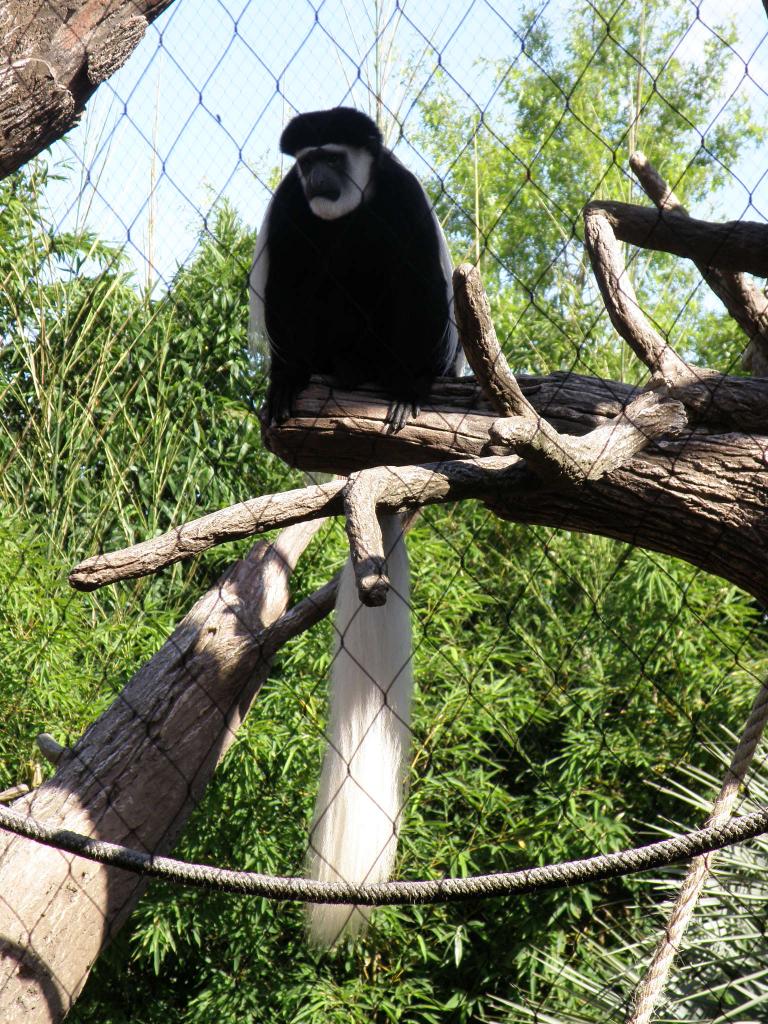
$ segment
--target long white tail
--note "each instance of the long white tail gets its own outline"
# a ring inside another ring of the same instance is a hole
[[[405,766],[410,744],[410,708],[413,685],[408,560],[399,517],[387,515],[380,520],[391,585],[386,605],[372,609],[360,604],[350,561],[344,568],[337,597],[335,625],[337,636],[332,667],[328,734],[329,744],[324,760],[309,844],[309,876],[324,881],[342,881],[352,884],[372,883],[388,879],[394,864],[404,792]],[[343,935],[355,935],[365,926],[369,911],[349,905],[308,904],[307,909],[310,939],[318,945],[332,945]]]

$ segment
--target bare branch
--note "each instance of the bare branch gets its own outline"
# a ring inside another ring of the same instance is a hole
[[[514,457],[438,463],[408,467],[382,467],[356,476],[351,499],[353,522],[359,519],[358,511],[374,500],[380,513],[412,512],[423,505],[447,502],[484,493],[487,486],[495,494],[499,485],[499,471],[520,461]],[[211,514],[206,519],[220,518],[224,521],[238,522],[238,537],[244,537],[271,529],[282,523],[318,519],[321,507],[326,514],[340,514],[344,508],[341,493],[347,482],[343,480],[250,500],[264,509],[274,508],[272,518],[264,512],[259,520],[241,516],[242,503]],[[89,560],[88,589],[151,573],[193,553],[179,548],[173,538],[195,527],[194,521],[153,540]],[[375,558],[377,545],[371,541],[371,529],[363,527],[354,543],[358,564],[368,556],[362,553],[369,543]],[[221,542],[216,532],[208,531],[195,549],[199,551]],[[331,501],[326,497],[333,489],[338,496]],[[79,576],[82,563],[69,577]],[[368,488],[375,499],[363,496]]]
[[[61,744],[52,736],[48,733],[40,733],[36,738],[37,746],[41,753],[51,764],[56,765],[62,756],[66,752],[67,747]]]
[[[586,206],[586,211],[602,213],[609,221],[618,239],[638,246],[672,253],[705,265],[733,271],[743,271],[764,277],[768,275],[768,225],[750,221],[735,221],[716,223],[696,219],[676,211],[665,211],[620,202],[594,201]]]
[[[502,416],[518,416],[538,420],[537,414],[522,392],[501,350],[490,313],[489,305],[479,272],[472,264],[465,263],[454,269],[453,280],[456,318],[465,354],[479,384],[494,409]]]
[[[708,285],[723,303],[730,315],[735,319],[750,341],[742,356],[742,366],[757,376],[768,376],[768,300],[761,290],[757,288],[741,273],[717,269],[695,260],[697,268]],[[656,169],[641,152],[636,152],[630,158],[630,164],[645,191],[658,207],[665,210],[673,210],[687,216],[687,211]]]
[[[75,589],[89,591],[114,582],[147,575],[222,543],[260,534],[272,529],[337,514],[342,510],[341,493],[345,485],[344,479],[327,483],[246,500],[233,506],[214,512],[172,530],[161,536],[118,551],[93,556],[74,566],[68,580]]]
[[[20,783],[0,792],[0,803],[9,803],[30,792],[30,786],[25,783]]]

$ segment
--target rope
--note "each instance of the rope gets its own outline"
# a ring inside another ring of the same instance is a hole
[[[710,850],[709,855],[699,856],[692,861],[646,972],[635,992],[632,1009],[626,1024],[648,1024],[665,987],[675,957],[711,868],[713,857]],[[710,827],[720,827],[728,818],[750,765],[768,717],[768,681],[761,686],[723,782],[720,792],[713,805],[712,811],[706,823]]]
[[[357,887],[302,878],[271,876],[185,862],[154,855],[59,828],[54,828],[0,806],[0,828],[87,859],[143,875],[210,890],[252,895],[270,899],[365,905],[414,905],[514,894],[518,895],[631,874],[686,860],[768,832],[768,808],[718,824],[641,847],[579,860],[509,872],[463,878],[387,882]]]

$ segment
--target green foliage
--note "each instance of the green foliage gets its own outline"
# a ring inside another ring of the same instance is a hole
[[[0,224],[0,313],[4,318],[4,342],[0,352],[0,521],[9,553],[2,566],[8,584],[0,599],[10,629],[0,640],[8,667],[2,680],[4,707],[14,717],[3,752],[3,771],[8,778],[26,773],[34,735],[43,729],[75,737],[127,678],[157,647],[200,589],[233,555],[223,550],[157,578],[85,597],[68,589],[65,574],[76,560],[101,548],[123,546],[241,497],[282,487],[288,472],[261,448],[254,408],[263,381],[254,378],[245,352],[244,278],[253,239],[224,204],[200,242],[194,265],[179,271],[173,294],[155,302],[135,289],[120,252],[84,232],[58,236],[47,226],[44,213],[45,167],[36,166],[0,184],[4,206]],[[22,732],[26,747],[13,745]]]
[[[6,341],[0,351],[0,702],[8,728],[0,742],[2,785],[29,778],[37,731],[72,739],[105,704],[233,555],[232,544],[154,578],[87,597],[66,590],[66,568],[86,554],[145,538],[205,511],[287,486],[291,474],[261,447],[255,416],[265,381],[245,355],[245,277],[254,241],[228,206],[221,206],[188,266],[180,268],[167,295],[155,300],[135,286],[120,252],[85,232],[58,235],[39,212],[46,172],[35,168],[0,184],[0,319]],[[768,657],[763,619],[746,596],[684,564],[608,540],[507,524],[468,504],[426,511],[411,535],[417,690],[410,797],[403,826],[399,875],[410,878],[473,874],[571,858],[630,845],[654,822],[681,816],[681,794],[657,786],[682,761],[715,771],[717,758],[702,745],[743,718]],[[557,45],[542,22],[525,21],[525,54],[499,72],[498,100],[477,133],[477,158],[468,144],[476,115],[439,89],[423,103],[421,142],[438,159],[450,153],[451,176],[440,202],[456,256],[479,249],[498,324],[516,367],[541,370],[567,365],[612,377],[633,375],[600,310],[578,239],[580,207],[591,197],[638,198],[623,170],[630,147],[643,147],[689,203],[703,204],[723,182],[721,170],[759,134],[744,108],[731,108],[703,138],[697,132],[723,87],[723,54],[713,44],[697,63],[668,59],[681,30],[681,5],[652,2],[607,14],[579,8]],[[368,939],[323,954],[306,947],[300,907],[154,885],[95,971],[70,1018],[78,1024],[226,1024],[230,1022],[468,1022],[553,1006],[552,1013],[580,1013],[579,976],[626,995],[630,970],[620,948],[636,935],[656,894],[633,879],[523,899],[377,910]],[[322,744],[331,624],[325,623],[289,644],[175,851],[187,859],[282,874],[301,872]],[[737,351],[732,332],[691,287],[692,277],[677,261],[642,256],[631,264],[638,291],[689,352],[724,369]],[[343,530],[333,523],[299,565],[294,592],[307,594],[334,571],[344,556]],[[597,980],[587,972],[598,948],[608,966]]]
[[[0,738],[0,790],[20,782],[31,782],[41,759],[33,739],[42,731],[52,732],[62,742],[75,741],[87,723],[114,699],[136,665],[152,655],[173,623],[174,613],[153,602],[145,602],[144,611],[115,601],[107,614],[94,599],[73,594],[65,585],[65,566],[50,559],[42,525],[26,515],[0,510],[0,702],[5,722]]]
[[[654,1019],[665,1022],[710,1021],[718,1023],[763,1021],[768,1003],[765,924],[766,870],[768,863],[768,841],[761,836],[750,843],[731,846],[716,854],[713,873],[708,879],[682,943],[681,954],[669,979],[663,1003]],[[679,890],[685,867],[670,867],[662,878],[643,878],[645,919],[629,932],[620,915],[605,907],[592,926],[582,930],[579,947],[564,957],[541,955],[538,969],[552,981],[549,990],[535,1009],[519,1000],[501,998],[493,1000],[489,1019],[501,1024],[595,1024],[626,1019],[627,996],[635,988],[665,926],[670,907]],[[659,786],[666,795],[677,801],[681,817],[672,823],[672,830],[680,832],[699,827],[708,817],[715,794],[719,791],[739,737],[723,729],[712,749],[713,772],[684,763]],[[764,763],[758,758],[749,774],[749,788],[737,805],[739,815],[765,808],[768,798],[768,779]],[[654,839],[667,838],[669,831],[654,824],[651,830]],[[609,945],[601,940],[604,933],[612,936]]]
[[[4,452],[0,501],[18,505],[47,521],[51,552],[92,549],[95,543],[108,547],[148,537],[196,513],[269,488],[267,479],[281,480],[286,474],[261,448],[255,409],[262,383],[254,379],[245,355],[244,279],[253,242],[225,203],[200,241],[193,266],[179,270],[171,294],[157,303],[135,290],[119,251],[103,246],[84,234],[48,242],[51,233],[40,225],[25,245],[12,246],[15,256],[4,275],[10,296],[26,281],[37,281],[22,307],[16,300],[0,357],[0,451]],[[22,208],[28,220],[43,176],[36,172],[15,191],[10,211]],[[11,231],[28,233],[29,223],[12,220]]]

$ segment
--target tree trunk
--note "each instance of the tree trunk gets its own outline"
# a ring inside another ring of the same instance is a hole
[[[274,544],[260,543],[197,602],[157,654],[138,671],[115,702],[59,760],[55,777],[15,804],[13,809],[72,830],[158,854],[171,849],[268,673],[275,650],[286,637],[322,617],[329,610],[334,588],[308,604],[303,617],[284,613],[288,602],[288,580],[298,557],[319,526],[319,522],[289,527]],[[0,1021],[48,1024],[62,1020],[84,985],[96,957],[129,916],[146,884],[139,875],[109,868],[3,832],[0,843]]]

